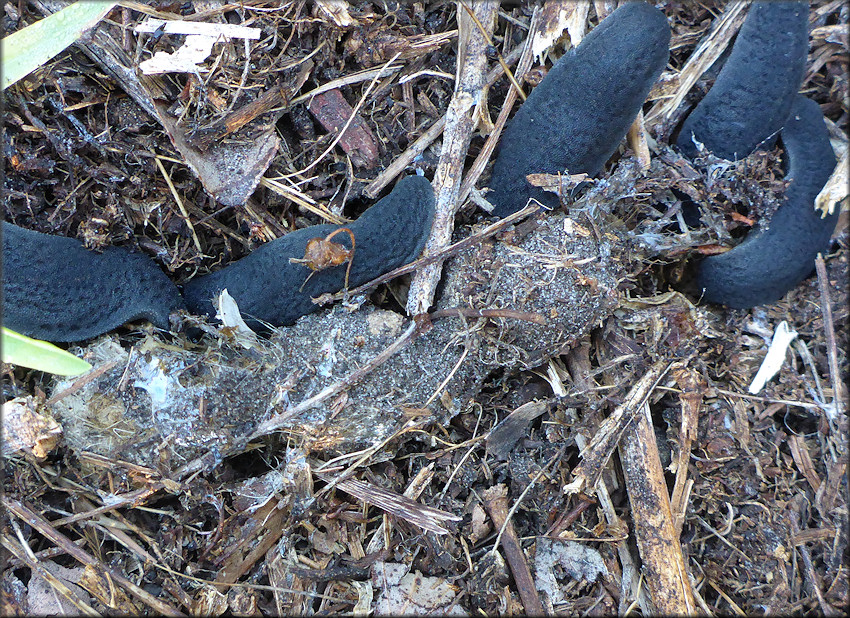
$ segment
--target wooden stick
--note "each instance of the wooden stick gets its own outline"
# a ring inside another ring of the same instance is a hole
[[[837,347],[829,293],[829,282],[824,260],[820,252],[816,257],[815,262],[821,301],[821,310],[823,314],[824,328],[827,344],[827,353],[831,384],[833,389],[834,414],[833,419],[843,418],[845,395],[845,386],[840,377],[840,373],[837,354]]]
[[[686,563],[682,551],[656,441],[647,398],[644,398],[633,423],[629,424],[624,431],[619,446],[619,451],[627,488],[637,543],[644,567],[645,580],[657,612],[662,615],[693,615],[696,610],[696,604]]]
[[[514,577],[526,614],[533,616],[542,616],[546,615],[529,568],[518,537],[508,516],[507,487],[503,484],[499,484],[486,490],[481,494],[484,505],[493,522],[496,529],[500,529],[504,532],[501,537],[501,544]]]
[[[372,200],[403,171],[411,164],[416,157],[420,155],[443,133],[446,122],[446,115],[438,120],[422,135],[400,155],[382,172],[365,187],[364,194]],[[489,88],[504,75],[504,70],[500,64],[487,74],[486,84]],[[504,59],[505,64],[510,65],[519,59],[524,48],[516,47]]]
[[[454,217],[459,206],[458,201],[463,169],[485,80],[487,36],[461,17],[465,15],[464,11],[458,10],[459,26],[465,25],[470,29],[466,45],[465,54],[458,59],[459,75],[456,83],[455,92],[446,114],[446,126],[443,137],[443,149],[433,182],[436,196],[436,214],[430,237],[426,247],[426,254],[434,253],[449,245],[454,227]],[[408,315],[416,315],[426,312],[432,303],[437,284],[441,275],[442,263],[436,263],[425,268],[417,273],[412,280],[407,305]],[[498,11],[498,1],[486,0],[475,3],[473,9],[478,21],[492,33]]]
[[[464,180],[460,190],[459,205],[463,205],[475,184],[487,165],[495,149],[511,110],[516,100],[520,95],[525,101],[525,96],[518,85],[531,67],[533,56],[533,43],[540,26],[541,14],[540,8],[536,7],[533,12],[525,44],[521,47],[522,53],[518,62],[515,79],[511,81],[513,86],[508,93],[493,128],[484,145],[472,165]]]

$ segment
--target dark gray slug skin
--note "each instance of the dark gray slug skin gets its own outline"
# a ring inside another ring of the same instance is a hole
[[[28,336],[56,342],[78,341],[97,336],[133,320],[146,319],[159,328],[168,329],[170,312],[183,307],[183,301],[175,285],[147,255],[131,252],[121,247],[112,247],[101,253],[90,252],[76,239],[43,234],[3,222],[3,322],[6,327]]]
[[[745,157],[761,145],[770,148],[788,116],[792,102],[803,78],[808,49],[808,2],[771,1],[753,3],[726,62],[711,89],[685,121],[677,140],[677,145],[686,156],[692,157],[697,154],[692,135],[716,156],[730,160]]]
[[[838,213],[822,218],[814,209],[814,200],[830,176],[835,165],[835,157],[821,110],[816,102],[799,95],[794,98],[790,115],[780,135],[790,164],[786,178],[791,180],[783,203],[772,217],[767,230],[751,232],[741,244],[726,253],[704,259],[698,266],[695,284],[704,301],[723,304],[733,308],[748,308],[777,301],[812,272],[817,253],[825,251],[837,221]]]
[[[290,258],[303,259],[307,242],[313,238],[322,238],[342,226],[323,224],[297,230],[259,248],[240,260],[216,272],[190,281],[184,288],[184,296],[191,312],[201,315],[215,316],[213,300],[224,287],[237,303],[246,322],[253,327],[260,327],[258,320],[277,326],[291,325],[300,317],[319,308],[311,299],[325,293],[335,293],[344,287],[346,264],[316,272],[304,283],[311,272],[307,266],[290,262]],[[411,176],[401,180],[389,195],[370,207],[354,222],[346,226],[354,233],[356,245],[351,266],[349,287],[355,287],[418,258],[424,247],[434,216],[434,194],[430,183],[425,177]],[[349,236],[342,232],[331,240],[351,248]]]
[[[664,14],[647,3],[638,1],[624,4],[592,30],[575,49],[562,56],[518,110],[502,137],[489,186],[492,190],[486,197],[495,207],[493,214],[501,218],[520,210],[531,197],[552,208],[558,208],[557,196],[528,185],[526,174],[558,172],[597,174],[619,145],[669,58],[670,29]]]

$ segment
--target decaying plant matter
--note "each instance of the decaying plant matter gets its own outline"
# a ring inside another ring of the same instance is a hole
[[[693,165],[667,146],[683,118],[706,90],[746,14],[746,3],[664,3],[672,33],[670,62],[624,144],[596,179],[534,178],[565,197],[564,212],[543,213],[532,207],[496,224],[486,219],[488,169],[501,132],[518,105],[560,54],[614,8],[607,2],[545,3],[541,5],[317,2],[159,5],[122,2],[89,37],[13,87],[6,97],[4,215],[15,225],[79,239],[92,249],[120,245],[148,253],[179,284],[226,266],[268,241],[321,222],[346,226],[414,169],[433,180],[439,210],[432,245],[423,258],[359,287],[245,350],[212,319],[196,321],[181,335],[131,327],[73,349],[96,367],[89,375],[61,382],[4,366],[4,395],[19,398],[44,430],[4,456],[1,595],[7,613],[240,614],[373,613],[682,613],[831,612],[847,604],[847,364],[846,217],[839,225],[838,250],[818,261],[818,272],[778,303],[748,312],[718,311],[673,290],[690,251],[711,253],[773,211],[783,196],[782,163],[774,150],[732,164],[710,158]],[[841,2],[814,0],[809,10],[810,46],[803,91],[821,105],[836,149],[847,145],[847,13]],[[138,71],[141,61],[180,50],[186,39],[148,21],[259,29],[259,38],[222,38],[194,72],[155,76]],[[796,333],[781,371],[757,394],[747,390],[782,320]],[[14,32],[62,3],[7,3],[3,27]],[[352,265],[343,238],[321,236],[315,247],[336,249],[328,263]],[[304,254],[304,277],[325,262]],[[682,207],[686,197],[697,206],[700,227]]]

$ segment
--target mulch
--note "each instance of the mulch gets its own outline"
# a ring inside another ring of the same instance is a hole
[[[530,371],[493,370],[476,396],[456,409],[363,453],[305,448],[308,439],[284,432],[251,441],[222,459],[215,453],[188,473],[109,458],[59,439],[48,452],[19,452],[4,459],[1,587],[4,613],[245,614],[450,612],[606,614],[676,608],[658,598],[677,564],[692,612],[837,614],[848,605],[847,454],[848,227],[846,210],[820,271],[774,304],[744,312],[696,305],[675,290],[687,275],[687,255],[741,235],[782,198],[781,150],[760,154],[721,170],[711,161],[689,168],[663,141],[714,79],[709,70],[676,111],[660,113],[688,59],[727,3],[662,2],[673,31],[670,63],[645,108],[653,150],[649,168],[633,167],[632,149],[618,154],[602,178],[628,178],[628,190],[592,232],[625,240],[618,307],[567,350]],[[534,7],[503,5],[481,57],[486,106],[466,148],[445,167],[440,150],[463,142],[449,112],[458,73],[458,44],[474,46],[479,32],[454,4],[317,2],[120,4],[92,37],[69,49],[4,93],[4,219],[41,232],[78,238],[93,250],[117,244],[147,252],[178,284],[237,260],[263,243],[303,226],[354,219],[404,173],[464,175],[457,231],[487,219],[473,186],[486,187],[489,144],[512,86],[503,71],[519,66]],[[815,0],[810,8],[811,50],[802,92],[820,104],[837,144],[848,144],[848,9],[841,0]],[[135,93],[89,45],[112,50],[112,61],[138,62],[181,46],[181,35],[133,33],[134,26],[150,18],[247,25],[263,32],[259,40],[218,42],[200,71],[134,81]],[[50,376],[4,365],[3,398],[27,397],[32,410],[42,414],[52,387]],[[747,391],[782,320],[797,334],[781,370],[758,394]],[[687,196],[712,217],[711,227],[682,233],[668,187],[689,178]],[[7,3],[2,26],[9,33],[37,20],[52,3]],[[129,346],[154,337],[164,345],[197,346],[183,335],[166,336],[131,326],[120,329],[117,340]],[[371,302],[401,312],[408,289],[397,282],[371,292]],[[550,58],[520,68],[526,93],[552,63]],[[612,3],[589,1],[588,25]],[[453,408],[448,394],[434,405]]]

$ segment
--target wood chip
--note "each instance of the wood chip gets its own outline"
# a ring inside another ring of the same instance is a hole
[[[376,140],[368,125],[358,113],[342,135],[339,144],[346,153],[350,156],[352,164],[356,167],[369,169],[375,166],[380,158]],[[337,136],[349,120],[354,111],[338,89],[315,95],[307,108],[326,130]]]

